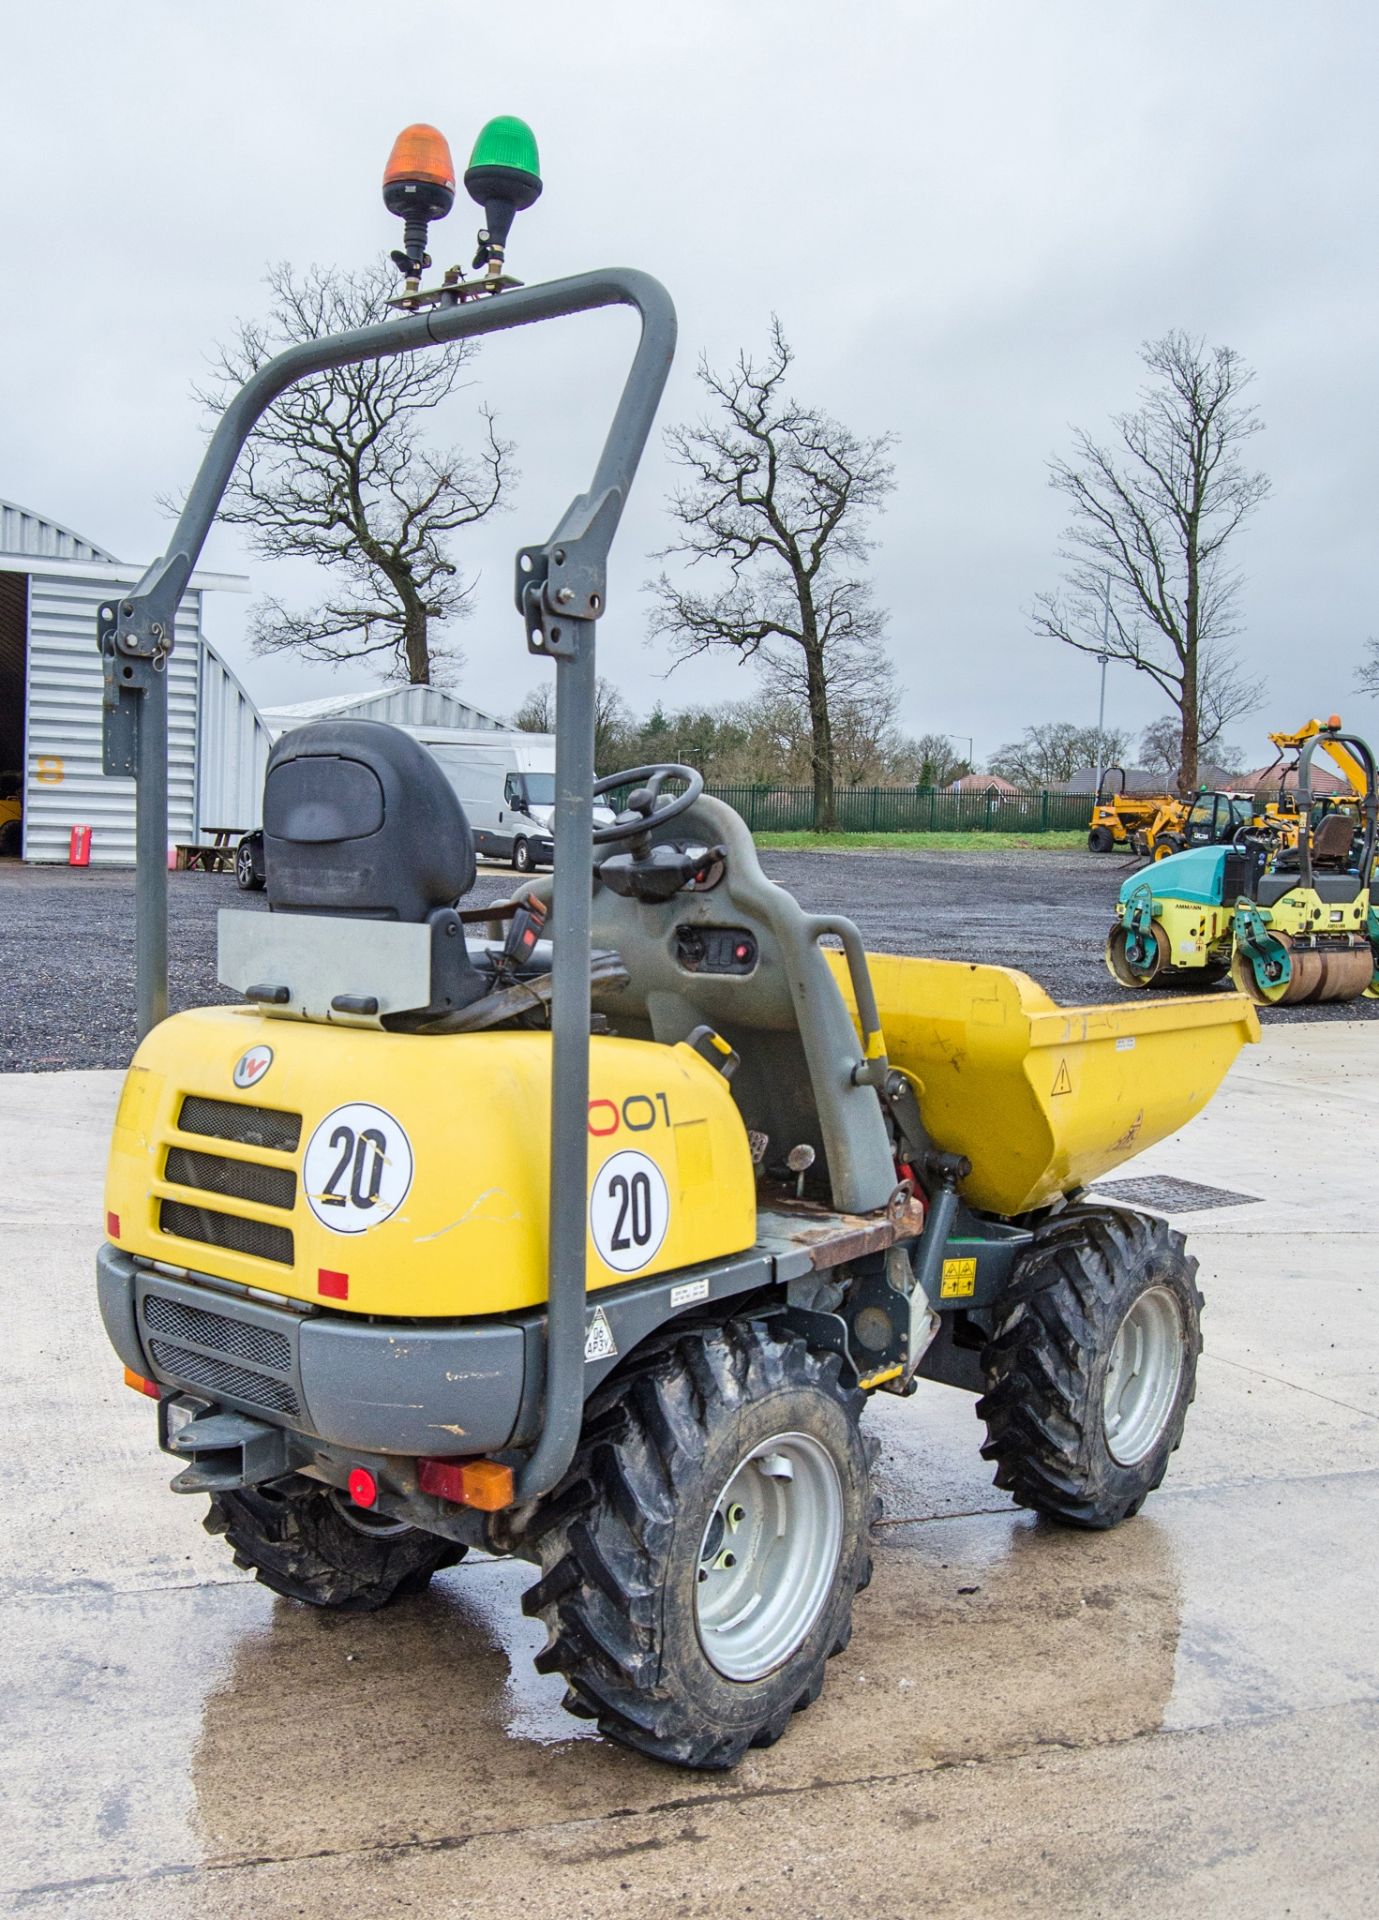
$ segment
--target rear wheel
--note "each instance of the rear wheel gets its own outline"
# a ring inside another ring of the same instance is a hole
[[[1115,843],[1114,836],[1109,828],[1098,826],[1089,831],[1087,845],[1092,853],[1108,853],[1113,850]]]
[[[530,872],[534,865],[530,842],[524,838],[520,838],[515,841],[512,856],[512,867],[520,873]]]
[[[996,1463],[995,1483],[1021,1504],[1079,1528],[1107,1529],[1134,1513],[1163,1479],[1171,1453],[1178,1447],[1195,1387],[1202,1299],[1182,1236],[1159,1219],[1112,1207],[1070,1207],[1039,1234],[1018,1266],[982,1361],[989,1386],[977,1409],[989,1430],[982,1456]]]
[[[237,886],[241,891],[264,891],[265,881],[256,864],[252,842],[247,837],[238,844],[235,857],[235,875]]]
[[[341,1493],[300,1477],[284,1482],[213,1495],[205,1522],[208,1532],[224,1534],[233,1550],[236,1565],[254,1572],[259,1581],[281,1596],[319,1607],[349,1612],[373,1612],[404,1596],[422,1591],[435,1572],[458,1561],[466,1551],[463,1546],[358,1507]]]
[[[826,1660],[848,1643],[853,1595],[870,1577],[871,1455],[857,1424],[864,1396],[839,1384],[839,1360],[764,1322],[738,1321],[685,1333],[633,1363],[592,1400],[578,1452],[566,1479],[541,1505],[519,1545],[542,1565],[542,1578],[524,1599],[524,1610],[544,1619],[551,1637],[536,1666],[567,1679],[566,1707],[617,1741],[659,1759],[690,1767],[729,1768],[751,1747],[771,1744],[822,1689]]]

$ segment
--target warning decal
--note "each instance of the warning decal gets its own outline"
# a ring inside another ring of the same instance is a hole
[[[584,1352],[586,1364],[602,1360],[616,1358],[618,1351],[606,1313],[601,1306],[596,1307],[588,1322]]]
[[[1052,1087],[1052,1095],[1070,1094],[1072,1090],[1072,1084],[1066,1057],[1060,1062]]]
[[[975,1292],[977,1262],[975,1258],[945,1259],[943,1263],[940,1290],[940,1297],[945,1299],[972,1297]]]

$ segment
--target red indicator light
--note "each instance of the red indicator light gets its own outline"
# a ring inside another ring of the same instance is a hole
[[[323,1298],[348,1299],[349,1283],[349,1276],[345,1273],[321,1268],[318,1272],[318,1292]]]
[[[418,1481],[422,1492],[457,1503],[463,1503],[463,1467],[461,1462],[430,1458],[423,1458],[418,1460]]]
[[[511,1505],[514,1497],[514,1478],[511,1468],[490,1460],[457,1461],[434,1458],[420,1458],[418,1462],[418,1479],[421,1490],[436,1497],[484,1511],[497,1512]]]
[[[144,1378],[127,1367],[124,1370],[124,1381],[127,1386],[148,1397],[159,1401],[162,1397],[163,1390],[157,1383]]]
[[[106,1228],[108,1237],[112,1239],[119,1239],[121,1231],[120,1216],[112,1211],[107,1211],[106,1218]]]
[[[751,954],[751,948],[745,943],[738,943],[734,950],[735,957],[739,963],[749,960]]]
[[[375,1478],[369,1471],[363,1468],[356,1468],[350,1472],[348,1480],[348,1492],[351,1500],[359,1507],[371,1509],[376,1505],[378,1490]]]

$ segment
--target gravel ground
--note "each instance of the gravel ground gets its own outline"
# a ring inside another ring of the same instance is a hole
[[[873,949],[995,963],[1022,968],[1064,1005],[1131,997],[1108,976],[1101,955],[1112,904],[1128,863],[1081,852],[847,852],[764,852],[763,867],[810,910],[849,914]],[[134,1048],[133,876],[125,871],[25,867],[0,861],[0,1072],[123,1067]],[[263,908],[263,896],[240,895],[231,877],[178,872],[169,876],[172,1009],[225,999],[214,978],[215,914],[221,906]],[[1361,1020],[1379,1017],[1379,1002],[1361,1000],[1342,1006],[1264,1011],[1264,1020]],[[479,905],[508,895],[515,877],[505,869],[482,869],[470,903]]]

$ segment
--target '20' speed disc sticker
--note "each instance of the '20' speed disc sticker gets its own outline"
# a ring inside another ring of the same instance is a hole
[[[590,1197],[590,1227],[595,1246],[605,1265],[620,1273],[634,1273],[648,1264],[660,1248],[669,1225],[670,1203],[666,1181],[656,1162],[641,1152],[623,1149],[605,1161],[594,1179]]]
[[[302,1165],[307,1200],[315,1217],[334,1232],[349,1235],[361,1233],[391,1217],[405,1200],[413,1178],[414,1161],[410,1142],[400,1123],[384,1110],[366,1103],[351,1103],[335,1109],[314,1129]]]

